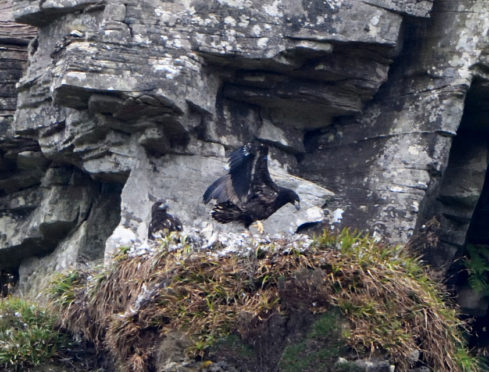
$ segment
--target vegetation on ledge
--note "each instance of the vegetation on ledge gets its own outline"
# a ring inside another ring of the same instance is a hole
[[[218,347],[226,338],[239,336],[241,354],[252,360],[253,346],[276,317],[287,318],[299,313],[301,318],[310,318],[308,334],[296,345],[284,340],[276,364],[283,370],[291,371],[303,345],[316,347],[306,364],[318,359],[323,366],[332,365],[345,352],[358,357],[386,357],[403,371],[415,363],[421,363],[435,370],[478,371],[477,361],[467,352],[461,332],[464,326],[458,319],[456,310],[449,304],[441,286],[430,280],[425,270],[416,259],[408,256],[402,249],[377,243],[371,238],[345,230],[338,234],[324,233],[307,248],[293,247],[285,240],[277,240],[255,248],[252,255],[219,255],[211,250],[201,251],[180,235],[170,235],[153,254],[132,257],[123,249],[111,269],[97,272],[72,272],[56,277],[51,288],[52,298],[62,313],[61,326],[94,343],[99,350],[107,350],[122,369],[129,371],[145,371],[154,362],[159,343],[168,335],[178,332],[185,334],[190,341],[187,350],[188,356],[209,358],[209,351]],[[328,345],[329,351],[322,350],[321,340],[326,339],[321,332],[334,334],[343,344]],[[418,361],[412,356],[418,352],[423,356]],[[305,370],[314,370],[314,364],[309,364]]]
[[[39,306],[18,298],[9,297],[0,300],[0,370],[5,371],[25,371],[32,367],[38,366],[51,361],[60,356],[61,353],[70,346],[70,341],[68,337],[57,329],[55,325],[55,318]]]

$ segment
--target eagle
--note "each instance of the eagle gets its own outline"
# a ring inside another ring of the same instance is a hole
[[[168,204],[163,201],[158,201],[153,204],[151,212],[151,220],[149,225],[148,234],[148,239],[153,240],[164,237],[168,232],[175,231],[182,231],[183,229],[182,224],[178,218],[173,216],[167,212],[168,210]]]
[[[300,209],[300,198],[293,190],[279,186],[273,182],[269,173],[267,161],[268,155],[268,147],[261,143],[248,143],[229,154],[229,173],[219,178],[209,186],[203,195],[203,201],[206,205],[211,199],[217,201],[210,215],[220,223],[228,223],[234,221],[241,222],[248,229],[251,224],[257,221],[260,232],[264,232],[260,221],[266,219],[287,203],[295,204],[296,209]]]

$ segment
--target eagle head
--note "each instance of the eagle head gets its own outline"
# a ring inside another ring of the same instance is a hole
[[[169,206],[168,207],[168,203],[162,200],[155,202],[152,207],[152,212],[156,212],[158,210],[167,210]]]
[[[296,210],[300,210],[301,206],[300,205],[300,199],[298,195],[294,192],[292,190],[293,194],[293,198],[291,202],[295,206]]]
[[[296,194],[293,190],[286,188],[280,187],[279,190],[278,196],[276,201],[277,205],[278,209],[279,208],[287,203],[291,203],[295,206],[296,210],[300,210],[300,199],[297,193]]]

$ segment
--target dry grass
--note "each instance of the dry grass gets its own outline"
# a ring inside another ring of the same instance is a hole
[[[264,247],[251,257],[228,256],[219,258],[204,252],[193,252],[189,247],[169,252],[167,248],[175,237],[166,240],[156,255],[131,258],[122,254],[110,271],[88,281],[88,273],[78,274],[77,280],[71,280],[69,290],[60,290],[60,283],[64,283],[69,276],[60,277],[55,281],[53,293],[63,313],[63,326],[95,343],[99,349],[107,349],[125,371],[147,371],[152,362],[153,352],[164,335],[175,329],[185,331],[193,341],[189,355],[204,355],[207,348],[220,338],[234,331],[246,341],[251,341],[262,325],[271,315],[299,309],[321,314],[331,307],[338,307],[351,326],[346,342],[361,355],[385,354],[403,370],[407,369],[411,352],[421,350],[425,364],[436,370],[476,370],[475,365],[466,352],[460,334],[461,324],[454,309],[446,303],[442,288],[431,281],[418,261],[405,255],[399,248],[383,246],[375,243],[370,238],[352,234],[345,230],[339,235],[325,234],[318,238],[314,246],[306,251],[291,250],[285,255],[280,242],[274,242],[274,247]]]

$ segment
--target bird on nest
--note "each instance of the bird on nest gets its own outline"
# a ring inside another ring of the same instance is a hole
[[[266,219],[287,203],[295,204],[296,209],[300,209],[300,198],[293,190],[279,186],[273,182],[269,173],[267,161],[268,155],[268,147],[260,143],[248,143],[229,154],[229,173],[219,178],[208,187],[203,196],[203,200],[206,205],[211,199],[216,202],[211,214],[214,219],[221,223],[228,223],[234,221],[241,222],[248,229],[251,224],[256,222],[259,232],[263,234],[263,226],[260,221]]]
[[[148,239],[153,240],[158,238],[162,238],[172,231],[182,231],[183,229],[182,224],[178,218],[173,216],[168,213],[168,204],[163,201],[158,201],[153,204],[151,212],[151,220],[149,225],[148,234]]]

